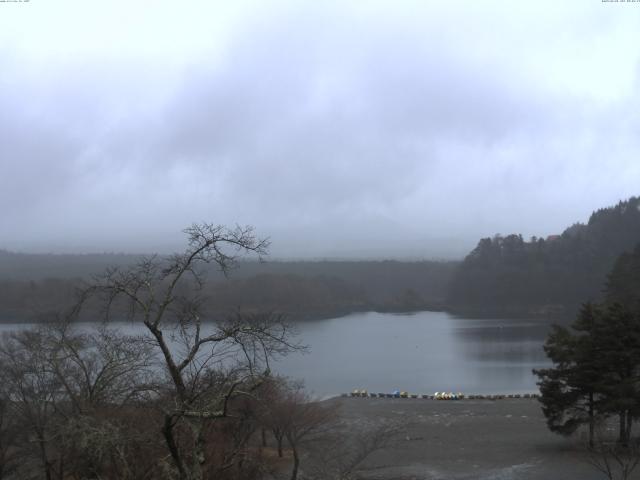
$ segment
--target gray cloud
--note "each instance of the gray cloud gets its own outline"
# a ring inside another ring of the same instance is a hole
[[[640,173],[638,129],[638,48],[619,49],[620,39],[640,41],[628,16],[638,19],[640,10],[615,11],[605,4],[586,7],[574,2],[557,11],[545,7],[519,13],[492,4],[448,7],[406,2],[394,9],[387,3],[310,5],[277,1],[275,9],[238,9],[224,35],[211,39],[205,35],[163,55],[154,51],[152,42],[139,50],[78,50],[61,43],[61,53],[42,52],[22,38],[0,57],[3,72],[0,121],[0,198],[7,210],[0,218],[0,247],[22,250],[141,250],[178,248],[181,228],[194,221],[251,223],[272,239],[275,256],[419,256],[428,258],[461,255],[481,236],[516,231],[526,235],[555,233],[572,222],[586,219],[590,211],[636,193]],[[189,36],[189,26],[176,24],[173,33]],[[156,34],[164,47],[160,21]],[[18,63],[16,52],[29,60]]]

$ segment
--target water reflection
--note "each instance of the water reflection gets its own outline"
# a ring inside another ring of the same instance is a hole
[[[461,352],[471,361],[481,361],[486,362],[495,361],[501,363],[507,362],[515,364],[530,364],[537,365],[546,363],[546,357],[541,346],[550,329],[549,324],[538,322],[506,323],[502,322],[498,323],[494,320],[456,319],[451,321],[454,323],[453,332],[461,346]],[[456,321],[463,325],[455,325]]]

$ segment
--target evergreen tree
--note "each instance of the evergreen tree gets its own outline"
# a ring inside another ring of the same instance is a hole
[[[540,399],[549,430],[564,435],[570,435],[585,423],[589,426],[589,442],[592,446],[596,417],[596,403],[601,366],[596,350],[593,333],[599,313],[598,308],[592,304],[585,304],[572,327],[575,333],[563,327],[555,326],[545,343],[544,350],[555,366],[549,369],[533,370],[540,380],[538,384],[541,394]]]
[[[615,263],[613,268],[607,279],[606,292],[606,299],[607,303],[612,304],[617,303],[626,306],[636,312],[640,312],[640,243],[635,248],[633,252],[626,252],[619,256]]]
[[[621,304],[617,303],[606,307],[605,314],[596,324],[594,331],[594,342],[597,346],[597,356],[600,370],[597,388],[600,393],[599,410],[606,415],[618,414],[620,423],[619,432],[620,443],[627,444],[630,439],[632,421],[640,415],[640,317]]]
[[[555,327],[545,343],[545,351],[554,364],[552,368],[533,371],[538,376],[543,410],[550,430],[565,435],[573,433],[582,424],[589,424],[590,444],[593,444],[594,425],[597,419],[617,415],[619,419],[619,441],[623,444],[629,443],[633,419],[640,417],[640,316],[619,304],[608,305],[601,307],[586,303],[570,329]]]

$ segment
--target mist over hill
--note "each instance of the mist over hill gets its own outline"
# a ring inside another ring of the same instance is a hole
[[[266,310],[283,312],[297,319],[325,317],[366,310],[391,311],[414,311],[426,309],[443,309],[468,315],[547,316],[554,317],[571,316],[582,302],[600,300],[607,276],[619,255],[632,250],[640,241],[640,198],[632,197],[617,204],[594,211],[586,223],[574,223],[559,235],[525,240],[520,234],[483,238],[462,261],[260,261],[241,260],[227,278],[212,265],[209,272],[210,283],[205,292],[212,311],[218,316],[239,310],[251,311]],[[6,321],[42,318],[73,303],[75,289],[86,280],[110,267],[125,268],[141,259],[142,255],[108,253],[80,255],[29,254],[0,251],[0,317]]]

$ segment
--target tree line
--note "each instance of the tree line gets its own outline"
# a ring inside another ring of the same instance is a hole
[[[207,272],[210,280],[206,287],[208,310],[211,314],[221,317],[240,309],[247,312],[278,311],[295,320],[301,320],[337,316],[358,311],[407,311],[442,307],[445,291],[443,284],[454,269],[449,264],[409,265],[391,261],[388,274],[384,274],[386,261],[374,266],[367,264],[358,266],[356,261],[348,268],[337,267],[333,275],[328,265],[312,265],[304,274],[300,265],[295,268],[287,263],[276,262],[277,266],[267,269],[268,273],[259,273],[254,275],[257,263],[242,262],[228,279],[222,279],[216,271]],[[28,322],[39,321],[73,301],[77,291],[87,279],[75,278],[45,278],[36,280],[0,279],[0,321],[11,322]],[[288,267],[299,273],[286,273]],[[420,276],[425,277],[418,281],[414,280]],[[386,293],[379,293],[388,287]],[[360,275],[367,279],[359,280]]]
[[[481,239],[476,247],[462,262],[452,279],[449,290],[447,305],[454,309],[479,313],[566,315],[571,316],[584,301],[602,302],[602,286],[616,259],[625,252],[631,251],[640,240],[640,198],[633,197],[612,207],[600,209],[591,215],[587,224],[578,223],[568,228],[560,235],[526,240],[520,235],[497,236]]]

